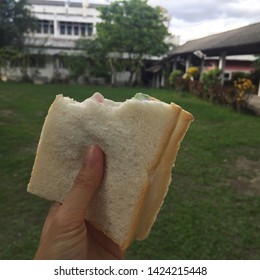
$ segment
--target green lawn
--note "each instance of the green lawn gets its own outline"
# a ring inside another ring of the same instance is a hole
[[[0,259],[31,259],[36,249],[43,223],[51,203],[29,194],[26,190],[42,125],[48,109],[56,94],[62,93],[81,101],[98,90],[108,98],[122,101],[141,91],[159,98],[167,102],[173,101],[193,113],[196,119],[193,123],[183,142],[177,160],[173,175],[174,180],[157,220],[148,239],[142,242],[134,242],[127,255],[127,259],[260,259],[260,119],[254,116],[242,115],[190,96],[178,96],[171,91],[143,88],[116,88],[69,85],[39,85],[8,83],[0,83],[0,175],[1,181],[0,204]]]

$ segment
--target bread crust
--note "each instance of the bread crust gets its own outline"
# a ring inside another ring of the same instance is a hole
[[[172,132],[171,137],[165,150],[163,154],[160,162],[153,174],[146,197],[143,207],[142,212],[140,213],[138,226],[136,229],[136,239],[141,240],[145,239],[149,235],[151,228],[154,223],[162,205],[167,194],[169,186],[171,182],[171,173],[176,159],[180,144],[184,137],[188,129],[190,124],[194,119],[192,115],[188,112],[182,109],[181,110],[175,127]],[[171,105],[173,110],[176,110],[176,106],[173,102]],[[149,206],[152,205],[152,208]]]

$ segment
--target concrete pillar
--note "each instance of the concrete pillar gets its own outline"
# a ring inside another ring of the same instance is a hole
[[[54,16],[54,35],[56,38],[59,34],[59,28],[56,13]]]
[[[190,53],[186,59],[186,64],[185,71],[188,72],[186,71],[190,68],[191,64],[191,57],[192,57]]]
[[[160,88],[160,76],[158,72],[156,74],[156,88]]]
[[[164,88],[165,84],[165,79],[164,72],[162,69],[161,76],[161,83],[160,87]]]
[[[218,67],[222,72],[220,78],[221,85],[224,85],[224,75],[226,60],[226,52],[222,52],[220,55],[219,63],[219,67]]]
[[[156,88],[156,75],[157,74],[153,73],[152,83],[152,87],[155,88]]]
[[[200,74],[199,79],[201,81],[202,81],[202,77],[204,69],[205,63],[205,59],[204,55],[201,59],[200,71],[199,76]]]
[[[65,12],[67,16],[69,13],[69,1],[67,1],[69,0],[65,1],[64,5],[65,3]]]
[[[177,69],[177,59],[176,57],[173,61],[173,65],[172,70],[173,71]]]
[[[89,5],[88,0],[83,0],[82,2],[83,16],[86,17],[87,13],[87,9]]]

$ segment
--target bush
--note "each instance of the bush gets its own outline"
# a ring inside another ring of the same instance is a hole
[[[182,93],[189,91],[190,80],[188,79],[183,78],[181,77],[177,77],[175,83],[175,88],[177,92]]]
[[[216,104],[223,105],[227,106],[234,110],[241,112],[250,112],[247,108],[247,95],[250,94],[256,93],[256,88],[253,84],[251,80],[246,78],[238,78],[238,80],[234,82],[234,85],[230,86],[224,86],[220,85],[218,77],[219,75],[219,71],[210,71],[209,73],[205,73],[203,77],[204,82],[194,81],[189,81],[189,90],[192,94],[197,96],[197,97],[205,99],[210,101]]]
[[[185,73],[183,78],[191,80],[191,81],[196,80],[198,79],[199,75],[199,71],[198,67],[192,67],[188,68],[188,69],[186,73]]]
[[[204,97],[203,96],[203,90],[202,86],[203,86],[201,82],[196,80],[197,81],[190,81],[189,84],[189,92],[194,95],[200,98]]]
[[[204,72],[202,75],[202,81],[205,87],[207,87],[217,85],[220,83],[220,76],[222,72],[220,69],[214,69],[207,72]]]
[[[169,77],[169,83],[172,88],[175,88],[176,84],[176,82],[177,78],[181,78],[183,75],[183,71],[181,70],[176,70],[176,69],[172,71]]]
[[[256,94],[256,88],[253,83],[251,79],[245,77],[251,77],[247,74],[239,75],[235,81],[228,86],[224,86],[220,84],[220,80],[221,70],[216,69],[203,73],[202,82],[188,78],[196,72],[196,67],[191,67],[185,74],[185,76],[181,77],[181,71],[173,71],[170,77],[176,91],[181,92],[189,92],[194,95],[200,98],[208,100],[216,104],[227,106],[231,108],[240,112],[249,112],[249,109],[247,107],[247,98],[248,94]],[[242,79],[241,76],[245,76]]]

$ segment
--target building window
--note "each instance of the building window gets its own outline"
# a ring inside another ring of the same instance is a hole
[[[86,27],[84,23],[81,23],[81,34],[80,35],[82,36],[86,36]]]
[[[91,23],[85,23],[67,22],[61,22],[59,23],[60,29],[60,35],[64,35],[81,36],[92,36],[93,34],[93,24]]]
[[[26,55],[22,58],[11,60],[10,66],[13,67],[22,67],[26,65],[29,67],[34,68],[45,68],[46,61],[45,60],[45,56],[43,55]]]
[[[74,25],[74,35],[78,36],[79,34],[79,26],[78,25]]]
[[[54,34],[54,23],[53,21],[43,20],[38,20],[37,23],[37,27],[36,32],[39,34]]]
[[[29,62],[29,66],[33,68],[45,68],[45,56],[43,55],[32,55],[30,58]]]
[[[65,35],[66,33],[66,23],[65,22],[61,22],[60,25],[60,33],[61,35]]]
[[[68,35],[72,35],[72,23],[67,23],[67,33]]]
[[[67,57],[62,56],[58,56],[57,58],[58,66],[59,69],[69,69],[69,62]]]
[[[88,36],[92,36],[93,34],[93,24],[91,23],[87,23],[87,30]]]

